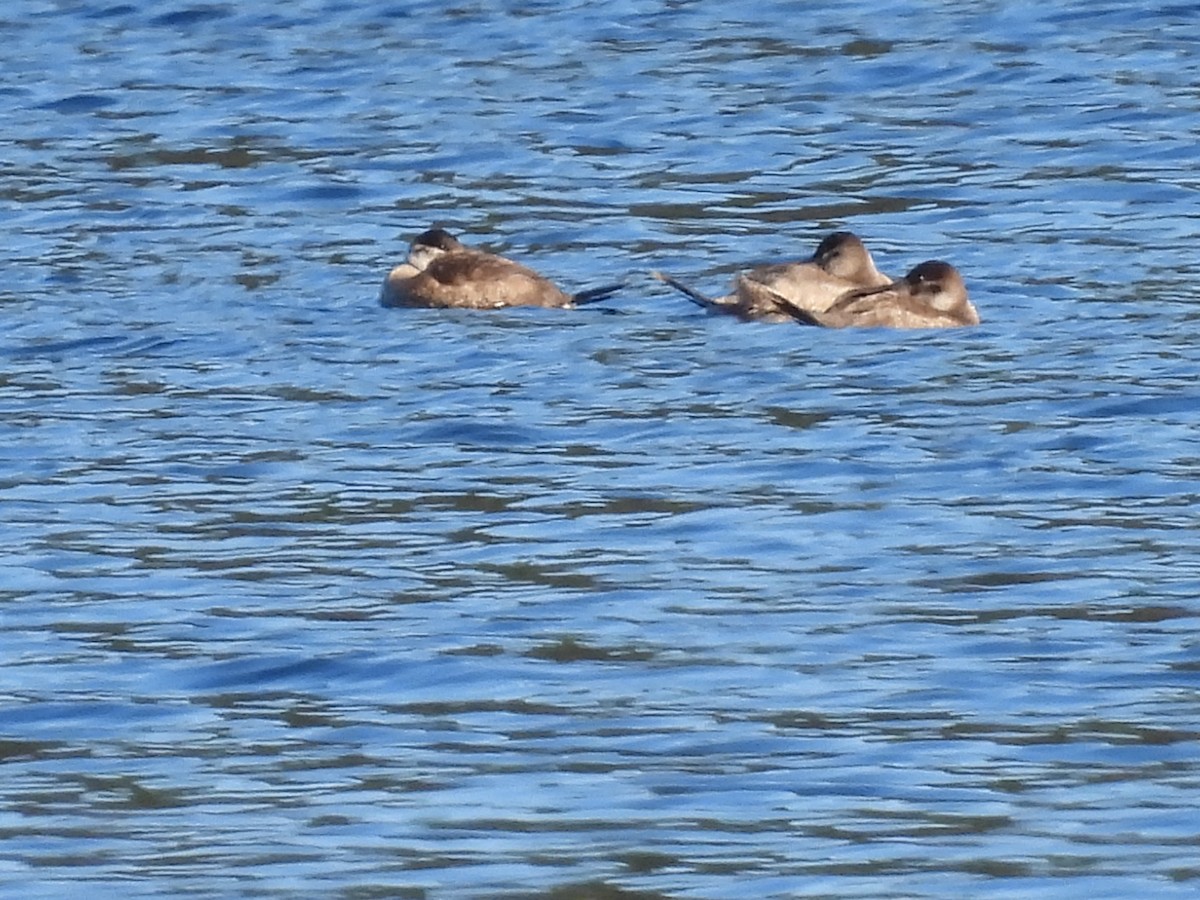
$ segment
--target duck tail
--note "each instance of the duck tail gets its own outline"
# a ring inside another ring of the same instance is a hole
[[[812,326],[823,327],[826,323],[820,319],[817,314],[798,305],[770,287],[760,282],[752,281],[753,289],[760,302],[765,301],[774,307],[775,312],[789,316],[801,324]]]
[[[708,310],[712,310],[720,305],[714,300],[671,276],[659,271],[652,271],[651,275],[658,280],[674,288],[698,306]]]
[[[620,282],[607,285],[583,290],[571,295],[572,305],[581,306],[606,299],[621,290],[625,285]]]
[[[821,321],[813,314],[807,311],[791,305],[790,303],[779,304],[780,311],[792,317],[799,323],[805,325],[819,327],[824,327],[825,323]]]
[[[819,327],[824,327],[826,323],[822,321],[812,312],[797,306],[773,291],[770,292],[778,298],[775,304],[777,309],[782,313],[790,316],[801,324]]]

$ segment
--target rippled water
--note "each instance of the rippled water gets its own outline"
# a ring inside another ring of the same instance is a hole
[[[1198,882],[1200,487],[1197,213],[1200,56],[1192,8],[1073,3],[427,4],[89,4],[11,0],[0,14],[5,265],[0,429],[0,892],[7,896],[301,896],[582,900],[761,897],[1192,897]],[[709,319],[644,274],[661,267],[716,292],[741,266],[806,255],[825,232],[847,226],[863,235],[889,273],[936,255],[963,270],[985,325],[956,333],[830,332]],[[572,289],[628,275],[629,289],[603,309],[475,313],[382,310],[378,283],[412,236],[435,221],[535,266]]]

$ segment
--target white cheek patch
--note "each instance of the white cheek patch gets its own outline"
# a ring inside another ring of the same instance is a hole
[[[421,272],[428,267],[430,263],[444,252],[439,249],[423,245],[411,248],[408,258],[408,263]]]

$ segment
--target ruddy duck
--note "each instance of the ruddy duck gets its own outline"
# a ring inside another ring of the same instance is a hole
[[[850,232],[836,232],[823,239],[809,259],[798,262],[760,266],[738,275],[734,282],[732,294],[710,299],[671,277],[656,272],[654,276],[676,288],[707,310],[735,315],[743,319],[780,322],[796,320],[792,309],[808,310],[818,314],[826,310],[850,292],[889,285],[892,280],[879,272],[868,250],[859,237]],[[787,311],[780,308],[780,296],[788,302]]]
[[[778,307],[802,323],[834,328],[853,327],[883,327],[907,329],[971,326],[980,324],[979,314],[970,301],[962,277],[954,267],[943,261],[933,260],[920,263],[901,280],[887,286],[860,290],[848,294],[823,311],[819,312],[801,307],[782,294],[776,294]]]
[[[464,246],[457,238],[440,228],[434,228],[420,234],[411,244],[407,261],[393,268],[386,277],[379,300],[384,307],[454,308],[489,309],[511,306],[569,307],[604,298],[619,290],[622,285],[612,285],[572,294],[565,293],[547,279],[527,267],[506,258]]]

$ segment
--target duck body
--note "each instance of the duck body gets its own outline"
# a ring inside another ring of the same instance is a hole
[[[390,307],[493,309],[512,306],[567,307],[607,296],[619,288],[615,285],[573,295],[563,291],[549,280],[526,266],[504,257],[468,247],[444,230],[436,228],[422,233],[412,243],[407,261],[393,268],[386,277],[380,295],[381,305]]]
[[[821,241],[811,258],[799,262],[760,266],[738,276],[735,282],[735,313],[743,318],[781,321],[791,317],[780,312],[776,298],[781,295],[793,306],[821,313],[853,291],[884,286],[892,281],[878,270],[871,255],[859,237],[851,232],[835,232]]]

